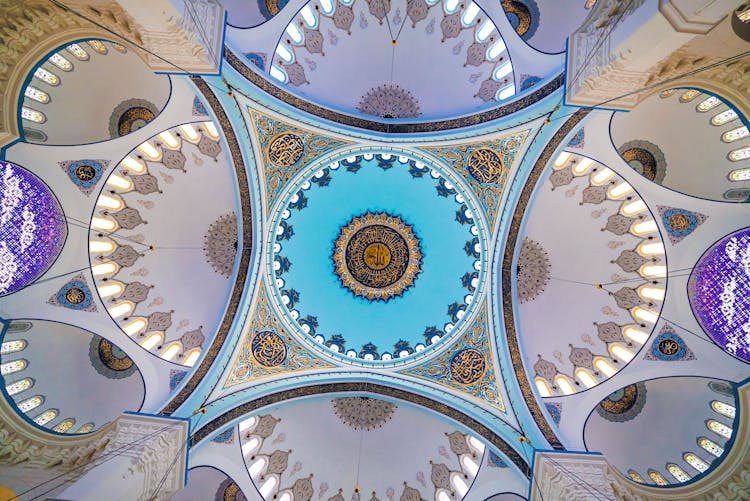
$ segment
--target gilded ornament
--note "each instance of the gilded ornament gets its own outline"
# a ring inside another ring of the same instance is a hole
[[[625,422],[634,419],[642,410],[646,402],[646,387],[644,383],[637,383],[625,387],[611,394],[597,405],[596,410],[601,417],[609,421],[616,422]]]
[[[298,135],[286,132],[275,135],[270,141],[267,154],[270,162],[279,167],[290,167],[300,160],[304,152],[304,144],[302,138]]]
[[[484,356],[479,350],[472,348],[466,348],[454,354],[450,361],[450,373],[453,380],[462,385],[469,385],[477,382],[483,377],[487,369],[486,361]]]
[[[506,170],[501,156],[495,151],[489,148],[483,148],[472,151],[469,156],[468,161],[468,171],[474,179],[483,184],[500,182],[502,179]]]
[[[274,367],[283,364],[286,358],[287,352],[286,346],[280,336],[274,332],[269,330],[264,330],[257,333],[253,338],[251,344],[251,353],[256,362],[265,367]]]
[[[86,293],[81,288],[77,287],[71,287],[66,291],[64,295],[66,300],[70,303],[74,305],[82,304],[86,298]]]
[[[412,286],[421,269],[422,256],[419,239],[415,235],[412,228],[399,217],[383,213],[368,213],[354,218],[342,228],[334,243],[333,259],[335,271],[343,287],[347,288],[356,296],[364,297],[370,300],[380,300],[387,301],[394,297],[402,295],[405,290]]]

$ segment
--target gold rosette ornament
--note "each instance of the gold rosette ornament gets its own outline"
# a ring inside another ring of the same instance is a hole
[[[421,271],[422,254],[419,240],[415,235],[412,227],[397,216],[393,216],[387,213],[368,213],[355,217],[341,229],[334,243],[333,259],[335,272],[344,287],[350,290],[354,295],[368,299],[387,301],[394,297],[401,296],[405,290],[413,285],[417,276]]]

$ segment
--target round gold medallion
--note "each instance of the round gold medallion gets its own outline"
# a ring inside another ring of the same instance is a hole
[[[381,270],[388,266],[391,260],[391,254],[388,246],[379,242],[368,245],[365,249],[364,254],[364,263],[370,268],[374,270]]]
[[[290,167],[300,160],[304,152],[304,143],[301,137],[295,134],[285,132],[276,135],[270,140],[267,152],[270,162],[279,167]]]
[[[407,224],[399,217],[383,213],[367,213],[353,219],[343,227],[334,243],[333,259],[335,272],[343,285],[356,295],[372,300],[387,300],[400,295],[407,289],[413,285],[417,275],[421,272],[421,253],[419,241],[415,235],[411,226]]]

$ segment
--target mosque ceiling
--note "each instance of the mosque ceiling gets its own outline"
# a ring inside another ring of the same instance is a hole
[[[629,113],[600,109],[576,109],[563,104],[564,35],[576,29],[594,3],[581,1],[568,12],[541,0],[464,3],[453,0],[294,0],[230,2],[224,65],[220,76],[153,75],[126,46],[94,39],[55,49],[29,78],[20,109],[25,139],[3,149],[0,177],[0,319],[3,323],[1,362],[7,400],[27,419],[55,433],[87,433],[125,410],[191,419],[190,467],[201,493],[221,499],[444,501],[526,493],[534,449],[604,450],[613,466],[632,481],[650,484],[686,482],[712,469],[731,446],[737,403],[732,387],[748,377],[747,314],[748,237],[742,204],[747,197],[748,132],[740,109],[710,92],[681,87],[654,94]],[[129,72],[138,85],[116,87],[98,107],[92,105],[86,127],[68,131],[57,122],[76,102],[76,80],[103,68],[111,79]],[[56,374],[67,360],[77,364],[71,378],[102,398],[98,408]],[[679,423],[664,433],[664,415]]]

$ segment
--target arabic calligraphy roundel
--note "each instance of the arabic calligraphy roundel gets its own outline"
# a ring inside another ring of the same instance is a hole
[[[415,235],[411,226],[404,222],[402,218],[384,213],[368,213],[354,218],[342,228],[334,243],[333,260],[336,274],[343,285],[356,295],[371,300],[380,300],[387,301],[393,297],[402,295],[405,290],[412,286],[421,269],[421,260],[422,256],[419,239]]]
[[[458,383],[464,385],[472,384],[480,380],[485,374],[487,367],[486,361],[484,356],[479,350],[472,348],[465,348],[454,354],[450,361],[450,367],[451,377]]]

